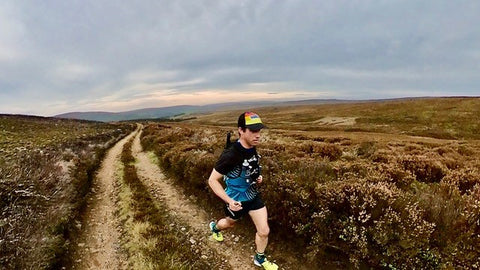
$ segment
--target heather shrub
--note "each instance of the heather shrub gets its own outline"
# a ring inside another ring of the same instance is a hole
[[[393,185],[388,183],[374,183],[360,180],[340,181],[331,181],[314,185],[307,185],[298,181],[293,181],[292,174],[280,173],[268,176],[271,182],[266,183],[265,189],[274,188],[275,192],[263,193],[267,203],[273,203],[270,213],[272,220],[289,231],[307,240],[308,258],[321,261],[322,256],[328,249],[345,254],[353,265],[359,266],[360,262],[366,262],[371,265],[380,265],[387,264],[401,266],[429,266],[432,262],[422,259],[422,255],[429,246],[429,237],[432,233],[434,225],[422,219],[422,213],[418,206],[404,196],[401,191]]]
[[[340,161],[333,164],[334,169],[338,179],[346,180],[349,179],[362,179],[366,177],[369,173],[370,172],[369,168],[366,163],[360,160],[352,160],[354,161],[343,162],[345,161]]]
[[[141,143],[144,149],[148,151],[152,151],[159,157],[159,164],[167,175],[177,184],[184,188],[189,193],[202,198],[201,202],[208,202],[217,201],[216,197],[209,192],[206,182],[220,153],[224,146],[224,137],[227,132],[206,130],[195,130],[188,128],[173,127],[162,125],[148,125],[142,133]]]
[[[43,215],[47,215],[55,220],[59,220],[67,213],[66,209],[59,209],[55,211],[48,211],[51,203],[61,201],[56,196],[52,196],[56,183],[61,181],[61,170],[56,164],[58,157],[51,155],[44,155],[38,152],[29,153],[25,152],[16,156],[17,160],[9,167],[0,169],[0,201],[1,211],[0,248],[1,252],[0,265],[6,268],[20,268],[32,266],[36,264],[45,267],[54,260],[57,252],[63,252],[61,243],[58,243],[57,231],[53,228],[61,222],[51,224]],[[30,244],[42,234],[46,241],[38,242],[36,249]],[[47,252],[51,246],[56,248],[51,252]],[[18,256],[22,256],[23,260],[17,260]],[[64,237],[62,231],[60,238]]]
[[[198,181],[198,179],[205,180],[209,177],[212,169],[215,163],[217,158],[213,154],[208,152],[204,150],[201,151],[195,150],[186,153],[186,162],[187,166],[190,166],[191,170],[186,170],[187,175],[184,177],[187,179],[196,179],[195,183],[201,184],[200,189],[203,185],[203,181]]]
[[[479,215],[478,206],[479,200],[478,193],[478,189],[474,188],[471,195],[461,195],[458,189],[447,184],[428,186],[423,183],[419,183],[416,187],[416,197],[419,205],[425,212],[425,220],[435,224],[435,229],[431,238],[431,249],[436,251],[441,254],[441,262],[446,266],[465,269],[474,268],[473,265],[479,266],[479,225]]]
[[[400,163],[404,166],[405,170],[411,171],[415,175],[417,180],[428,183],[437,183],[441,181],[445,174],[444,169],[441,163],[434,159],[423,156],[413,155],[407,155],[400,160]]]
[[[349,263],[343,266],[353,268],[424,269],[451,268],[471,268],[478,263],[479,251],[479,212],[478,157],[472,153],[478,153],[477,148],[467,147],[460,151],[454,143],[389,141],[388,143],[348,140],[348,144],[330,143],[319,137],[295,134],[282,131],[275,134],[271,131],[263,135],[264,141],[259,148],[265,181],[259,187],[269,210],[269,222],[276,233],[307,251],[305,258],[318,263],[334,254],[336,258],[346,258]],[[223,148],[226,130],[177,126],[148,128],[141,141],[159,156],[160,164],[173,180],[194,194],[208,199],[198,201],[206,206],[219,203],[206,184],[206,180]],[[151,143],[166,137],[175,140],[156,144]]]
[[[367,158],[371,157],[375,152],[376,151],[375,142],[369,141],[365,141],[367,142],[362,142],[359,146],[357,152],[358,156],[364,157]]]
[[[276,223],[283,228],[286,234],[295,232],[293,225],[300,222],[302,224],[308,221],[308,218],[313,210],[308,203],[315,199],[314,197],[314,193],[309,191],[313,188],[306,188],[299,182],[294,179],[292,174],[287,172],[281,171],[274,174],[267,166],[264,175],[270,180],[261,185],[261,190],[263,190],[262,196],[265,200],[268,207],[276,210],[272,211],[269,211],[269,217]],[[275,193],[268,192],[266,191],[275,189]],[[296,220],[291,219],[294,216]]]
[[[457,149],[457,151],[460,155],[465,156],[470,156],[474,154],[475,153],[472,149],[465,145],[459,145]]]
[[[463,168],[459,170],[450,170],[447,174],[441,181],[451,186],[456,187],[460,192],[462,194],[471,193],[476,186],[480,186],[480,172],[478,168]]]
[[[369,156],[371,161],[378,163],[390,163],[391,161],[390,153],[388,151],[384,150],[377,150]]]
[[[301,153],[308,155],[315,158],[315,157],[328,158],[331,160],[337,160],[342,154],[342,150],[336,145],[328,143],[316,142],[315,142],[309,141],[311,142],[306,142],[302,143],[299,147],[298,152]]]
[[[208,151],[186,150],[174,149],[166,152],[161,160],[161,163],[171,176],[177,178],[179,182],[187,188],[200,189],[205,188],[205,182],[208,178],[216,160],[213,154],[206,152]]]
[[[72,231],[74,220],[78,218],[85,203],[85,195],[89,192],[94,174],[107,148],[124,136],[133,128],[129,125],[114,125],[82,121],[64,120],[39,117],[13,116],[0,116],[0,151],[0,240],[0,268],[11,269],[59,268],[66,259],[65,255],[69,247],[68,239]]]
[[[383,163],[373,164],[373,167],[370,167],[369,179],[370,181],[381,182],[383,181],[395,184],[398,187],[404,190],[408,190],[413,182],[416,180],[416,176],[410,171],[404,169],[402,165],[395,162],[388,163]]]
[[[358,266],[361,261],[367,261],[372,265],[391,265],[403,268],[430,268],[432,262],[423,259],[421,254],[429,247],[429,238],[433,231],[435,225],[422,219],[422,210],[395,186],[388,183],[375,183],[359,180],[360,181],[332,182],[317,186],[316,190],[319,209],[311,215],[314,230],[309,231],[312,241],[309,248],[311,253],[315,254],[330,246],[334,246],[346,253],[353,264]],[[304,228],[304,225],[299,225],[298,228]]]

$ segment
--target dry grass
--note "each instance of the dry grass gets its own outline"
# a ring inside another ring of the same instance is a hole
[[[68,247],[68,235],[84,204],[84,196],[89,190],[94,172],[107,148],[129,132],[130,127],[126,125],[121,126],[81,121],[65,120],[37,117],[13,116],[1,115],[0,120],[0,227],[0,267],[6,269],[54,268],[60,264]]]

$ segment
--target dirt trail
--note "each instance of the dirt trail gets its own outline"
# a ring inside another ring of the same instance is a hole
[[[121,152],[125,143],[132,137],[138,134],[138,129],[121,140],[108,151],[95,178],[92,191],[92,195],[87,204],[85,216],[82,225],[76,224],[83,227],[81,234],[75,242],[76,249],[73,253],[73,269],[126,269],[126,261],[119,252],[120,248],[119,238],[120,240],[119,225],[115,216],[115,181],[121,176],[117,175]]]
[[[141,131],[136,136],[133,143],[132,150],[133,154],[137,160],[137,172],[140,178],[149,188],[153,196],[160,200],[164,201],[169,210],[177,220],[189,228],[188,235],[190,235],[190,242],[194,242],[201,248],[207,247],[216,251],[227,264],[233,269],[259,269],[253,265],[253,247],[241,242],[239,236],[235,236],[228,235],[229,238],[222,243],[215,242],[209,235],[207,225],[210,220],[206,212],[198,206],[194,204],[173,186],[164,175],[160,169],[152,160],[151,155],[143,151],[140,142]]]
[[[81,226],[81,233],[73,243],[75,249],[72,253],[73,269],[127,269],[127,260],[121,252],[120,241],[120,224],[115,216],[116,206],[115,184],[120,180],[121,164],[120,157],[124,144],[134,136],[132,152],[137,161],[135,165],[140,179],[148,188],[153,198],[162,202],[167,208],[173,219],[172,224],[189,236],[189,244],[194,245],[198,252],[209,259],[222,260],[220,269],[259,269],[253,265],[253,258],[254,248],[253,239],[247,239],[242,235],[234,235],[232,231],[225,233],[225,242],[219,243],[211,239],[207,224],[211,220],[205,210],[196,205],[180,191],[170,183],[156,163],[154,154],[143,152],[140,142],[141,125],[138,129],[120,141],[108,151],[93,184],[92,195],[88,202],[86,213]],[[297,265],[292,260],[287,259],[289,265]],[[212,255],[212,251],[219,256]]]

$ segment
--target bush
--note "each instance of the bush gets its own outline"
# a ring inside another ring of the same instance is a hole
[[[291,242],[302,238],[301,249],[308,250],[305,259],[319,263],[333,253],[348,260],[347,268],[433,269],[442,268],[471,268],[477,264],[480,255],[479,240],[479,203],[478,162],[475,148],[464,146],[460,153],[449,143],[436,143],[392,141],[385,145],[379,143],[350,141],[343,145],[328,143],[324,140],[308,140],[308,136],[291,135],[285,132],[265,135],[265,142],[259,149],[262,159],[264,182],[260,187],[269,211],[269,221],[275,232]],[[196,196],[208,199],[199,201],[205,208],[219,202],[208,188],[206,181],[223,147],[224,130],[214,131],[204,128],[150,127],[142,139],[159,157],[161,165],[177,183]],[[161,141],[164,143],[152,145],[152,141]],[[358,153],[348,155],[341,153]]]
[[[367,158],[372,156],[375,152],[376,151],[375,142],[368,141],[366,142],[362,142],[359,146],[357,152],[359,156]]]
[[[320,157],[324,158],[324,157],[328,158],[333,161],[333,160],[337,160],[342,154],[342,150],[337,146],[333,144],[327,143],[315,142],[309,141],[311,142],[307,142],[300,145],[299,150],[300,153],[307,154],[312,157]]]
[[[69,247],[68,239],[73,227],[73,221],[80,216],[85,200],[85,195],[89,192],[92,179],[106,149],[131,130],[130,125],[114,125],[92,122],[21,116],[0,116],[0,152],[0,269],[60,268],[67,259],[65,255]]]
[[[473,191],[476,186],[480,186],[480,171],[476,168],[473,169],[469,168],[465,168],[455,171],[451,171],[441,180],[450,186],[454,186],[459,190],[461,194],[470,193]]]
[[[417,180],[422,182],[429,183],[437,183],[441,181],[445,174],[442,164],[438,161],[426,157],[418,156],[406,156],[400,161],[404,168],[404,169],[410,171],[415,175]]]
[[[363,181],[350,181],[339,183],[329,183],[316,187],[319,208],[311,217],[314,225],[309,233],[313,239],[309,251],[314,254],[321,252],[328,246],[338,247],[349,256],[350,261],[357,266],[363,261],[367,261],[372,265],[393,265],[399,268],[431,268],[431,262],[422,259],[421,255],[429,246],[429,239],[434,229],[434,224],[425,221],[422,217],[422,212],[417,205],[393,185],[386,183],[374,183]]]

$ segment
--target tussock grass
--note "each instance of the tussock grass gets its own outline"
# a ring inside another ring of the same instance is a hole
[[[64,263],[66,253],[69,247],[68,238],[85,202],[84,198],[90,187],[93,175],[106,149],[129,132],[131,128],[129,125],[114,125],[84,121],[66,120],[38,117],[0,115],[0,269],[10,269],[57,268]]]
[[[216,267],[215,262],[209,262],[202,258],[190,246],[184,243],[190,243],[186,236],[177,228],[170,226],[171,220],[167,211],[162,203],[153,200],[148,190],[139,179],[134,164],[135,161],[131,153],[132,139],[124,145],[121,158],[124,166],[123,173],[123,178],[118,196],[119,216],[123,224],[124,237],[122,245],[128,254],[129,266],[133,269],[212,269]]]
[[[333,258],[347,258],[344,267],[396,268],[400,269],[479,268],[480,246],[480,214],[479,201],[480,181],[478,171],[480,163],[480,144],[473,140],[477,135],[453,123],[452,118],[439,117],[426,111],[443,108],[453,114],[461,109],[469,116],[461,121],[478,121],[476,112],[478,99],[447,99],[425,100],[331,106],[339,116],[348,116],[360,111],[366,119],[378,111],[384,118],[381,123],[389,122],[394,128],[382,133],[383,128],[367,121],[361,122],[362,128],[371,132],[367,134],[345,131],[336,127],[334,132],[285,130],[285,126],[264,120],[271,129],[264,132],[264,143],[258,148],[262,158],[264,181],[261,187],[269,211],[271,227],[278,233],[304,241],[305,259],[318,263]],[[163,169],[167,171],[177,184],[199,198],[198,202],[208,208],[219,203],[208,187],[206,181],[223,147],[226,131],[234,129],[201,125],[172,123],[159,125],[155,123],[144,128],[142,140],[143,147],[156,153]],[[448,140],[400,135],[411,127],[425,124],[457,127],[455,134],[463,140]],[[317,111],[317,107],[295,107],[295,118],[309,121],[317,115],[328,115]],[[293,115],[291,111],[276,111],[272,116],[266,108],[261,119],[275,119],[276,115]],[[227,112],[207,117],[223,120],[227,116],[235,120],[238,112]],[[417,114],[429,120],[424,122],[421,118],[408,118]],[[301,115],[305,110],[311,115]]]

